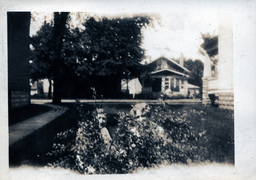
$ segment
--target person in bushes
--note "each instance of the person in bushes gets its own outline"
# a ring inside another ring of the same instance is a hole
[[[112,139],[107,128],[106,127],[107,121],[107,117],[105,112],[103,108],[97,108],[96,111],[96,118],[99,122],[99,126],[102,138],[103,138],[104,142],[107,146],[109,149],[112,141]]]
[[[85,121],[78,130],[77,132],[76,139],[76,149],[77,147],[76,156],[76,165],[81,172],[85,172],[83,171],[87,168],[86,165],[86,157],[83,155],[87,152],[86,148],[81,148],[81,146],[86,145],[88,142],[89,144],[91,143],[88,138],[90,138],[90,134],[89,136],[86,131],[85,131],[87,127]],[[105,145],[108,150],[112,150],[114,148],[110,145],[112,145],[112,139],[107,128],[106,129],[107,121],[107,117],[105,112],[103,108],[96,108],[96,109],[93,114],[95,115],[93,116],[95,121],[98,122],[99,132],[103,140]],[[93,126],[96,127],[98,126]]]
[[[146,119],[150,112],[150,108],[148,104],[144,103],[137,103],[137,105],[136,103],[130,111],[130,115],[135,118],[141,121],[145,119]]]
[[[130,111],[130,115],[136,120],[140,122],[141,122],[149,118],[151,109],[149,105],[146,103],[138,103],[133,106],[133,107]],[[151,121],[150,122],[151,124],[156,127],[156,131],[160,137],[167,138],[164,135],[164,129],[160,126]],[[131,129],[130,130],[130,131],[137,135],[139,138],[140,136],[140,135],[137,128],[135,127]]]

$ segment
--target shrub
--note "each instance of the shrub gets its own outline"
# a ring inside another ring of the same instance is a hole
[[[100,129],[98,117],[98,110],[91,113],[83,111],[81,105],[78,110],[81,120],[79,123],[77,131],[72,130],[58,134],[58,138],[59,144],[54,146],[54,151],[49,154],[55,157],[55,162],[50,164],[54,166],[60,166],[66,168],[74,169],[82,173],[98,173],[102,174],[109,173],[126,173],[133,172],[140,167],[150,167],[162,164],[195,162],[204,160],[204,153],[207,153],[206,148],[199,146],[195,143],[201,135],[193,131],[190,125],[182,115],[176,116],[170,111],[166,110],[162,107],[157,107],[152,110],[150,115],[143,117],[136,117],[124,112],[119,112],[117,117],[118,123],[115,134],[110,144],[104,143]],[[69,147],[65,142],[60,139],[66,140],[71,143]]]
[[[74,141],[74,140],[76,136],[76,132],[73,128],[62,132],[58,133],[55,138],[55,141],[52,146],[52,151],[48,152],[45,156],[49,157],[49,161],[48,165],[52,167],[61,167],[65,168],[74,169],[75,167],[75,156],[74,152],[72,148],[75,142]]]

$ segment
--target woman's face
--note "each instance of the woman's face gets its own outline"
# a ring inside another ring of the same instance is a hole
[[[107,120],[106,115],[102,113],[103,114],[99,114],[98,113],[97,118],[99,122],[100,127],[105,127],[107,122]]]

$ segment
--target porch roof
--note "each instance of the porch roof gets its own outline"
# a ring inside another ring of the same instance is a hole
[[[191,89],[200,89],[200,87],[195,85],[191,84],[188,83],[188,88]]]
[[[162,70],[158,70],[150,73],[152,74],[150,75],[173,75],[174,74],[183,76],[188,77],[186,74],[173,70],[169,69],[160,69]]]

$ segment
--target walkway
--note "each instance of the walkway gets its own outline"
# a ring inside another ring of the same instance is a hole
[[[20,122],[9,127],[9,146],[10,146],[24,138],[32,133],[36,130],[43,127],[44,126],[58,117],[65,113],[68,109],[68,108],[60,106],[58,106],[50,104],[44,104],[51,107],[54,108],[50,111],[39,115],[28,119],[24,121]]]

